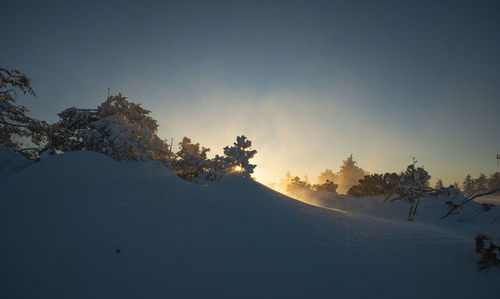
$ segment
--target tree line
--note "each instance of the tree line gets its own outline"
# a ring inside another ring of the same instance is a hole
[[[462,190],[464,194],[469,195],[479,190],[491,190],[495,189],[500,188],[500,172],[495,172],[488,177],[482,173],[476,178],[472,178],[469,173],[465,178],[463,184],[463,188]]]
[[[179,148],[177,152],[173,152],[168,143],[157,135],[158,127],[157,121],[150,116],[151,111],[144,109],[141,105],[130,102],[121,94],[110,96],[99,107],[91,109],[68,108],[58,114],[60,120],[52,124],[26,116],[27,108],[15,104],[17,92],[37,96],[32,88],[30,79],[20,71],[0,68],[0,145],[23,155],[32,160],[38,160],[41,153],[47,151],[53,154],[71,151],[95,151],[106,155],[118,161],[144,161],[155,160],[169,166],[179,176],[188,181],[217,180],[230,173],[236,173],[249,179],[256,166],[248,161],[258,152],[251,149],[253,143],[244,136],[238,136],[233,145],[224,147],[222,156],[217,155],[211,159],[206,156],[210,150],[186,137],[178,144]]]
[[[325,191],[346,194],[350,188],[358,183],[368,172],[357,166],[357,162],[353,158],[352,154],[343,161],[338,172],[334,173],[331,169],[325,169],[325,171],[321,172],[317,178],[318,184],[311,184],[309,177],[306,174],[304,178],[294,176],[288,171],[287,171],[284,178],[280,179],[279,184],[271,183],[270,187],[293,196],[299,188],[307,188],[314,191]]]
[[[498,193],[500,189],[500,173],[496,172],[488,178],[482,173],[477,179],[472,179],[470,175],[465,178],[462,191],[456,182],[446,188],[440,178],[434,187],[430,186],[429,181],[431,176],[423,167],[419,167],[416,160],[407,166],[405,170],[398,173],[369,174],[364,170],[356,165],[357,163],[350,154],[343,162],[337,174],[328,168],[318,176],[318,184],[311,184],[307,176],[302,179],[287,172],[284,178],[277,184],[271,186],[291,196],[299,199],[310,196],[312,192],[326,192],[346,194],[355,197],[384,197],[384,201],[391,201],[404,200],[410,204],[408,220],[413,220],[422,198],[429,196],[433,197],[440,196],[455,198],[463,191],[465,198],[464,202],[458,204],[451,201],[446,202],[450,205],[450,211],[447,215],[476,198],[482,196]],[[487,211],[491,206],[484,203],[483,208]],[[343,187],[340,192],[339,184]]]
[[[287,183],[286,193],[292,196],[300,197],[304,190],[319,192],[330,192],[337,193],[337,181],[342,185],[343,193],[355,197],[385,196],[385,201],[389,200],[394,201],[404,199],[410,203],[410,208],[408,219],[412,220],[419,206],[422,197],[429,195],[443,195],[459,191],[453,186],[446,188],[436,189],[429,187],[429,181],[431,177],[427,171],[422,167],[416,167],[417,161],[415,160],[403,171],[399,173],[369,174],[364,170],[356,165],[357,163],[351,154],[342,164],[338,172],[334,173],[328,168],[317,177],[320,184],[314,185],[309,184],[306,180],[302,180],[298,177],[292,177],[288,172],[280,184]]]

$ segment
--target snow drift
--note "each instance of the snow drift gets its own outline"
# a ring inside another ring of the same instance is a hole
[[[500,271],[493,269],[487,274],[477,271],[472,233],[457,226],[405,221],[394,218],[373,217],[365,210],[335,210],[308,205],[275,192],[256,182],[232,176],[207,184],[194,184],[182,180],[158,163],[116,162],[103,155],[91,152],[71,152],[57,156],[51,156],[20,171],[0,179],[1,196],[0,205],[0,298],[276,298],[369,297],[392,298],[459,297],[496,298],[500,292]]]

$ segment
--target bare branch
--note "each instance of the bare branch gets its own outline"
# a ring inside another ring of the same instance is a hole
[[[453,207],[448,211],[446,215],[442,216],[441,219],[443,219],[447,217],[453,212],[459,208],[467,204],[477,198],[493,194],[497,192],[500,192],[500,188],[496,188],[487,192],[478,194],[468,198],[461,203]],[[473,192],[471,193],[473,194],[477,192],[477,190]]]

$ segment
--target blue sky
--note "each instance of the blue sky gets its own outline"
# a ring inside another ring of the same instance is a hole
[[[3,4],[4,43],[0,50],[0,65],[20,69],[30,77],[39,97],[19,99],[34,116],[52,122],[57,120],[57,113],[68,107],[95,107],[105,100],[108,87],[151,110],[159,122],[161,137],[177,142],[187,136],[218,153],[239,134],[247,134],[258,151],[256,177],[264,182],[276,181],[288,170],[297,175],[315,177],[325,168],[337,170],[342,160],[352,153],[360,166],[371,172],[400,171],[415,157],[429,170],[434,179],[441,178],[447,183],[462,181],[466,174],[490,173],[497,170],[495,156],[500,150],[500,5],[495,1],[110,1],[104,3],[88,1],[13,1]]]

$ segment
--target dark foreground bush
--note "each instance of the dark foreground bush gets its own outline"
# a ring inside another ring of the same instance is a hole
[[[480,260],[477,263],[481,271],[485,271],[492,266],[496,266],[500,264],[500,247],[493,243],[492,239],[486,235],[482,234],[478,234],[475,238],[476,249],[476,253],[479,253],[481,256]]]

